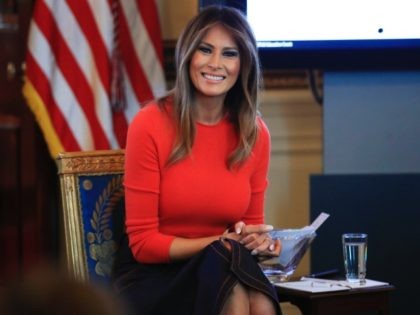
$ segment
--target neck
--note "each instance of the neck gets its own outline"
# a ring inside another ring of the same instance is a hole
[[[223,104],[224,99],[212,97],[205,98],[196,98],[196,109],[195,116],[197,121],[204,124],[210,124],[208,125],[216,124],[223,118],[224,114],[224,102]]]

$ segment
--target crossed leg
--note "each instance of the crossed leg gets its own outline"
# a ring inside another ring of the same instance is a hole
[[[256,290],[251,289],[246,287],[239,283],[238,282],[233,289],[224,306],[220,315],[275,315],[276,313],[275,308],[272,301],[264,294]]]

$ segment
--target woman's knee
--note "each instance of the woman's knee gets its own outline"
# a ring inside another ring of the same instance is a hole
[[[234,286],[232,291],[223,308],[221,315],[234,315],[238,314],[242,315],[246,314],[253,315],[275,315],[276,313],[275,307],[272,300],[268,296],[261,292],[256,290],[251,289],[239,283]]]
[[[260,292],[260,291],[250,289],[248,295],[249,293],[249,310],[250,310],[249,314],[252,315],[274,315],[276,314],[276,310],[272,300],[265,294]]]
[[[239,314],[237,315],[249,314],[249,307],[250,309],[249,300],[249,295],[247,290],[242,284],[238,283],[233,287],[230,295],[226,301],[221,313],[221,315],[234,315]]]

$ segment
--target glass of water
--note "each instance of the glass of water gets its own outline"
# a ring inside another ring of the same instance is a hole
[[[368,235],[364,233],[347,233],[342,235],[343,253],[345,273],[346,278],[348,282],[354,283],[358,283],[362,284],[366,283],[366,273],[367,251],[367,245]]]

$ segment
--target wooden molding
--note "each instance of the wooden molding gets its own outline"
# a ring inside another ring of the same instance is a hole
[[[59,153],[57,158],[58,174],[77,174],[84,173],[88,174],[97,173],[112,173],[114,172],[119,173],[124,171],[124,160],[125,162],[124,150],[96,150],[98,151],[68,152]]]

